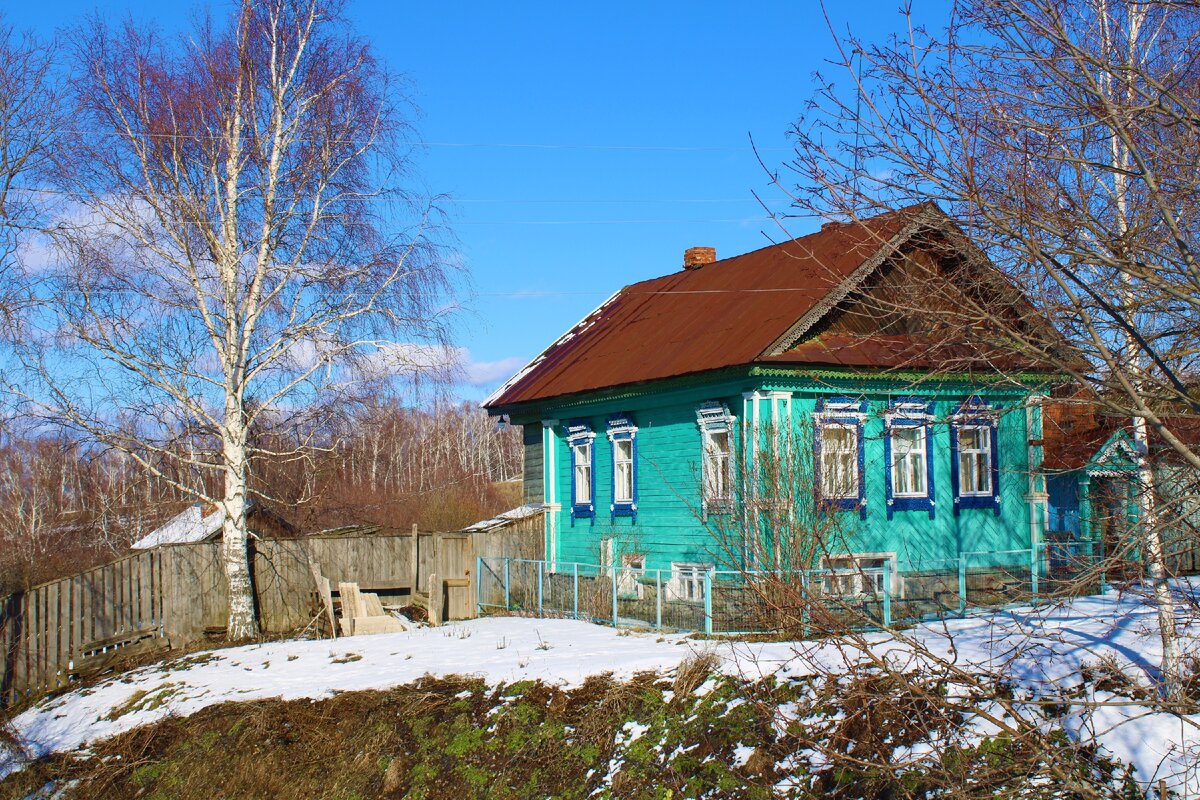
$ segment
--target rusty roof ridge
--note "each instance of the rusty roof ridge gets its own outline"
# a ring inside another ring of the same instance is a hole
[[[803,316],[765,349],[757,358],[762,358],[780,355],[799,341],[801,337],[853,291],[859,287],[887,258],[896,253],[901,246],[915,235],[920,228],[933,223],[936,218],[946,219],[945,214],[935,205],[921,203],[921,209],[910,222],[889,240],[881,243],[873,256],[866,260],[835,288],[826,294]],[[858,223],[863,226],[880,221],[885,215],[878,215]],[[915,207],[910,207],[890,213],[900,215]]]

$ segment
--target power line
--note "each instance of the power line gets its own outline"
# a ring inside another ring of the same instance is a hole
[[[417,140],[402,143],[412,147],[472,149],[586,150],[593,151],[674,152],[746,152],[795,152],[793,147],[765,147],[753,148],[749,145],[734,146],[722,145],[683,145],[529,142],[462,142]],[[174,132],[153,133],[144,131],[99,130],[92,128],[69,128],[39,129],[26,126],[9,127],[9,132],[21,132],[35,135],[64,134],[79,136],[94,136],[125,139],[180,139],[198,141],[224,141],[229,137],[225,134]],[[378,137],[348,138],[321,138],[303,137],[290,140],[299,143],[366,145]]]
[[[676,289],[625,291],[620,292],[620,296],[691,295],[767,294],[799,292],[811,292],[811,287],[797,287],[757,288],[753,287],[692,290]],[[605,295],[610,297],[613,293],[611,287],[604,289],[551,290],[520,290],[508,292],[470,292],[469,297],[491,297],[513,299],[537,299],[555,297]],[[103,288],[86,291],[67,288],[66,293],[76,295],[115,295],[154,296],[153,292],[124,289]],[[666,276],[654,276],[643,280],[652,280]],[[189,304],[179,303],[180,307],[191,308]]]
[[[648,225],[671,224],[677,225],[698,224],[741,224],[767,221],[776,218],[769,215],[760,217],[699,219],[638,219],[554,220],[457,220],[450,225],[521,225],[544,226],[569,225]]]

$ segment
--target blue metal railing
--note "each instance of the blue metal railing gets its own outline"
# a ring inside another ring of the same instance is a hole
[[[967,614],[971,608],[994,608],[1016,602],[1036,602],[1051,588],[1094,569],[1101,592],[1106,584],[1093,542],[1049,543],[1034,549],[962,552],[956,558],[933,561],[882,559],[879,566],[778,571],[760,570],[690,570],[686,574],[666,569],[645,569],[513,558],[477,558],[476,604],[478,613],[524,613],[567,617],[611,624],[723,633],[746,632],[755,629],[755,583],[793,582],[801,594],[835,598],[841,606],[860,608],[876,627],[888,628],[898,621]],[[807,622],[808,609],[799,612]]]

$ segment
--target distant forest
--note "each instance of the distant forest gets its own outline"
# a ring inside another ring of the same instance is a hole
[[[520,503],[521,445],[519,431],[500,427],[475,405],[445,402],[418,410],[392,401],[377,401],[334,415],[300,433],[293,428],[275,443],[273,432],[258,432],[259,454],[251,472],[254,497],[305,534],[350,525],[379,526],[384,529],[455,530]],[[180,435],[177,447],[191,449],[186,460],[145,453],[155,464],[155,470],[143,469],[132,456],[119,450],[98,448],[68,434],[22,435],[0,430],[0,594],[12,591],[104,562],[126,551],[128,545],[196,501],[188,489],[216,489],[196,486],[195,481],[216,479],[212,470],[181,475],[174,466],[185,461],[202,461],[204,450],[217,444],[210,435]],[[303,449],[293,438],[304,435]]]

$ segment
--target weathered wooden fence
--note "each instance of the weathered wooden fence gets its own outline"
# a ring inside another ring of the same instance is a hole
[[[166,546],[133,554],[97,568],[0,599],[0,706],[21,697],[67,684],[71,677],[128,648],[177,647],[227,627],[228,595],[217,543]],[[316,616],[312,563],[334,584],[353,581],[368,591],[427,594],[446,620],[474,615],[475,555],[541,558],[542,538],[540,527],[530,527],[469,534],[415,533],[350,537],[316,537],[254,541],[253,572],[261,624],[265,633],[284,633],[304,627]]]

